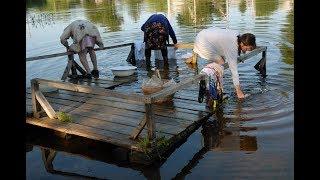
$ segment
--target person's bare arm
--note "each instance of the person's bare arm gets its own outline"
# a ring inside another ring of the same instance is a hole
[[[238,86],[235,86],[235,90],[238,98],[241,99],[243,99],[245,96],[240,87],[240,85],[236,85]]]
[[[63,32],[61,36],[60,37],[60,41],[62,45],[63,45],[68,49],[69,49],[69,45],[67,39],[69,39],[71,35],[71,29],[70,25],[66,27]]]

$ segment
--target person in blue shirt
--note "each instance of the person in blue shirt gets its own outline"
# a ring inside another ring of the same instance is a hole
[[[141,29],[144,33],[145,51],[145,55],[147,64],[150,64],[151,50],[161,50],[162,55],[165,62],[168,62],[168,51],[166,46],[166,42],[170,43],[169,42],[169,34],[171,38],[175,47],[176,50],[177,48],[177,41],[174,30],[173,29],[168,20],[164,15],[160,14],[152,14],[148,19],[142,26]]]

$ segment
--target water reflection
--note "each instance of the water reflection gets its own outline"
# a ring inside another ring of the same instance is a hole
[[[277,0],[255,0],[255,10],[256,16],[270,16],[273,12],[277,10],[279,6],[279,1]]]
[[[287,23],[284,28],[281,30],[285,40],[285,42],[291,43],[289,45],[294,44],[294,21],[293,10],[292,10],[288,13],[287,18],[288,25]],[[294,53],[294,49],[292,46],[288,46],[288,45],[289,44],[281,43],[280,48],[281,53],[283,57],[283,62],[285,62],[287,64],[293,65],[294,61],[293,55]]]
[[[100,3],[96,3],[95,1],[88,0],[84,0],[83,3],[83,8],[86,9],[86,14],[89,20],[93,22],[102,26],[107,26],[108,30],[112,32],[119,31],[121,30],[121,26],[123,22],[123,17],[119,15],[117,11],[117,7],[114,1],[105,0]]]
[[[147,9],[146,8],[147,12],[156,13],[162,12],[166,12],[168,7],[167,1],[163,0],[162,1],[160,0],[147,0],[143,1],[145,2],[148,8]]]
[[[258,129],[255,127],[246,127],[240,126],[240,120],[234,121],[230,126],[230,119],[224,117],[223,108],[220,107],[211,118],[208,119],[202,126],[201,132],[203,139],[203,146],[192,158],[173,179],[184,179],[187,175],[191,173],[192,171],[197,165],[205,156],[209,151],[218,152],[222,152],[243,151],[247,153],[250,152],[255,152],[258,148],[257,144],[257,140],[255,136],[241,135],[240,132],[246,132],[256,130]]]
[[[143,0],[126,0],[124,1],[126,5],[128,8],[128,12],[129,14],[132,18],[134,22],[136,22],[140,19],[142,4]]]
[[[246,0],[241,0],[239,6],[239,10],[241,13],[245,13],[247,8],[246,4]]]
[[[214,6],[211,0],[196,0],[198,1],[192,0],[186,0],[183,5],[180,13],[179,13],[177,17],[177,21],[179,25],[188,26],[195,26],[200,25],[198,26],[209,24],[213,21],[212,14],[215,12],[217,12],[217,8],[214,8]]]

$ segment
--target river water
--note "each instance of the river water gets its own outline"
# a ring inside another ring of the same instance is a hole
[[[107,159],[108,153],[96,152],[89,158],[80,152],[86,153],[82,146],[75,144],[71,145],[66,142],[57,142],[61,148],[56,153],[53,163],[54,172],[47,171],[41,153],[44,149],[34,144],[54,144],[49,137],[30,134],[27,139],[29,148],[26,154],[26,179],[70,179],[89,178],[112,179],[173,179],[293,179],[294,173],[294,34],[294,4],[292,0],[221,0],[217,1],[203,0],[75,0],[27,0],[26,25],[26,57],[63,52],[65,48],[60,44],[59,37],[65,27],[74,20],[79,19],[90,20],[98,26],[106,46],[142,41],[143,36],[140,27],[149,16],[154,13],[161,13],[167,16],[176,33],[178,42],[193,42],[196,35],[200,30],[211,26],[235,29],[241,33],[250,32],[256,35],[258,45],[267,46],[267,77],[263,79],[253,67],[261,55],[252,58],[239,65],[240,82],[244,92],[251,95],[242,102],[237,101],[233,92],[230,71],[226,70],[225,77],[225,88],[231,97],[221,110],[214,115],[196,131],[160,165],[156,165],[149,167],[141,167],[137,165],[124,164]],[[27,62],[26,67],[26,86],[30,87],[30,79],[37,77],[56,80],[60,79],[66,65],[66,57],[57,57],[49,59]],[[110,67],[120,65],[127,65],[126,58],[130,48],[120,48],[116,49],[97,52],[98,65],[102,78],[112,78]],[[194,69],[186,65],[180,58],[191,50],[182,49],[177,51],[177,61],[172,61],[166,75],[177,80],[194,74]],[[78,153],[68,153],[63,148],[74,146],[78,148]],[[152,66],[156,67],[160,62],[152,60]],[[141,84],[137,83],[133,90],[139,90]],[[141,76],[146,74],[141,69]],[[84,140],[79,139],[79,145]],[[200,62],[201,66],[206,62]]]

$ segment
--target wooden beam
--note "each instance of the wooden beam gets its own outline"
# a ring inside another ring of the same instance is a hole
[[[55,57],[67,55],[72,55],[77,53],[74,52],[65,52],[61,53],[58,53],[46,55],[39,56],[26,58],[26,61],[32,61],[42,59],[52,58]],[[125,43],[127,44],[123,44],[112,46],[101,48],[95,48],[94,51],[98,51],[107,49],[111,49],[121,47],[130,46],[134,44],[135,43]]]
[[[41,108],[41,106],[38,101],[37,101],[35,92],[38,91],[39,91],[39,85],[37,81],[33,80],[31,80],[31,90],[32,102],[32,106],[33,116],[37,118],[41,117],[40,116]]]
[[[183,80],[175,85],[164,89],[156,93],[151,94],[151,101],[152,103],[161,98],[165,97],[174,93],[177,92],[177,91],[189,86],[191,84],[196,83],[207,75],[203,74],[199,74],[195,76],[186,80]]]
[[[152,140],[157,137],[156,136],[155,132],[156,132],[155,122],[153,118],[154,117],[154,113],[152,108],[152,104],[146,103],[145,105],[146,113],[145,117],[148,129],[148,139],[151,140]]]
[[[68,76],[72,66],[72,62],[73,64],[72,60],[68,59],[68,62],[63,74],[61,78],[61,80],[63,80],[64,81],[67,77]]]
[[[238,63],[243,62],[247,59],[248,59],[260,53],[261,52],[265,52],[267,47],[265,46],[258,46],[257,48],[250,52],[239,57],[238,58]]]
[[[102,88],[98,87],[93,87],[86,85],[81,85],[64,82],[60,82],[51,80],[39,79],[37,78],[35,79],[38,83],[46,85],[50,87],[78,92],[94,94],[106,96],[109,96],[116,97],[128,100],[132,100],[142,102],[151,102],[151,100],[150,96],[146,96],[134,94],[127,94],[116,92],[115,91]]]
[[[177,47],[180,49],[193,49],[194,45],[194,43],[177,43]],[[167,44],[168,47],[170,47],[174,46],[174,44]]]
[[[144,128],[147,122],[147,118],[145,115],[145,118],[141,121],[140,122],[138,125],[133,131],[130,137],[131,139],[135,140],[137,138]]]
[[[38,90],[39,91],[35,91],[36,98],[37,100],[40,104],[46,113],[49,117],[49,118],[53,119],[56,118],[56,113],[49,103],[41,92]]]
[[[131,49],[127,58],[126,61],[132,63],[132,59],[136,58],[134,56],[135,49],[133,44],[132,46],[131,44]]]
[[[267,48],[266,46],[258,46],[257,48],[252,51],[248,53],[238,57],[237,60],[238,63],[242,62],[242,63],[246,60],[260,53],[261,52],[265,52]],[[224,66],[225,70],[226,69],[229,67],[228,63],[225,63]]]
[[[73,64],[78,71],[83,75],[87,74],[86,73],[86,72],[77,62],[73,60]]]

